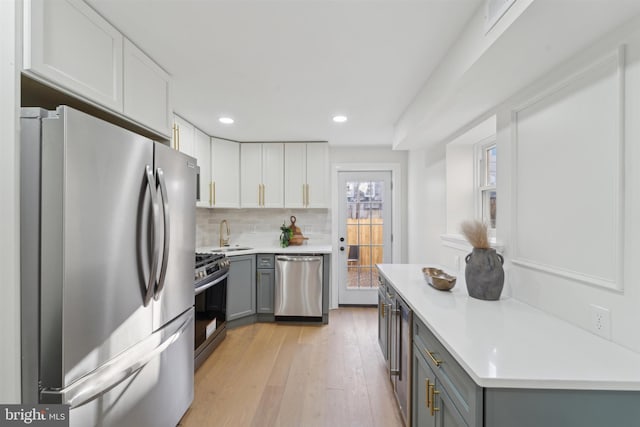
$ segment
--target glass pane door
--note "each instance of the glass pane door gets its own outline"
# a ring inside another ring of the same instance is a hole
[[[341,242],[345,262],[343,274],[341,276],[341,290],[339,299],[341,304],[368,304],[372,293],[374,300],[376,295],[378,282],[376,264],[390,262],[391,225],[390,220],[390,188],[391,172],[340,172],[341,187],[345,192],[341,210],[341,221],[342,229],[340,235],[345,240]]]

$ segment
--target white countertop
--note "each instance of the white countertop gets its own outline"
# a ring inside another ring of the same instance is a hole
[[[634,352],[512,298],[502,298],[498,301],[484,301],[470,298],[465,287],[458,284],[449,292],[435,290],[426,283],[421,270],[428,265],[380,264],[379,269],[418,317],[436,336],[478,385],[490,388],[527,388],[625,390],[640,391],[640,354]]]
[[[316,236],[312,235],[306,236],[310,238],[301,245],[292,245],[285,248],[280,247],[276,233],[247,233],[239,236],[231,241],[230,249],[239,248],[249,248],[246,250],[228,250],[228,248],[221,248],[218,246],[205,246],[196,248],[196,253],[219,252],[223,252],[228,256],[233,256],[263,253],[284,254],[328,254],[332,253],[332,246],[330,245],[326,236],[320,235]]]

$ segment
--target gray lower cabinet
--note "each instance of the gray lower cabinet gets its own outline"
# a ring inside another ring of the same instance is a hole
[[[420,319],[414,316],[411,394],[412,427],[599,427],[603,426],[636,427],[640,425],[640,391],[579,390],[504,388],[483,388],[477,385]],[[379,296],[379,338],[384,335],[385,322],[381,321],[385,295],[381,292]],[[394,290],[389,283],[382,282],[381,288],[386,286],[393,295]],[[385,347],[380,345],[386,358]]]
[[[230,265],[229,276],[227,282],[227,321],[231,321],[256,314],[256,255],[230,256]]]
[[[274,254],[258,254],[257,257],[257,313],[262,314],[274,314],[274,293],[275,279],[274,258]]]
[[[412,426],[431,427],[466,427],[468,425],[460,414],[453,401],[443,386],[442,382],[434,372],[429,365],[429,361],[424,356],[420,348],[414,344],[413,352],[412,407]]]

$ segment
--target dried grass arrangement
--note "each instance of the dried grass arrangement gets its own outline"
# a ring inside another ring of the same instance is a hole
[[[487,225],[477,220],[471,220],[469,221],[464,221],[461,225],[461,231],[464,236],[472,246],[473,248],[486,249],[490,248]]]

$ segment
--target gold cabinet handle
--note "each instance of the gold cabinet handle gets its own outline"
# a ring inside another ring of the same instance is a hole
[[[435,384],[430,384],[431,390],[430,388],[431,396],[431,416],[435,416],[435,412],[441,410],[435,406],[435,395],[440,393],[439,391],[435,390]]]
[[[310,202],[309,199],[309,184],[305,184],[306,190],[306,207],[309,207]]]
[[[380,305],[381,311],[381,317],[384,318],[385,318],[385,307],[386,303],[385,305],[384,303]]]
[[[174,122],[172,129],[173,133],[172,144],[172,148],[177,149],[177,142],[176,129],[176,125]]]
[[[259,184],[258,189],[258,205],[261,206],[262,196],[262,184]]]
[[[216,204],[216,183],[217,182],[213,181],[213,206],[217,205]]]
[[[262,205],[264,208],[265,204],[265,201],[266,187],[263,183],[262,186]]]
[[[302,184],[302,195],[303,199],[302,203],[303,207],[306,207],[306,185],[304,184]]]
[[[425,348],[424,350],[425,354],[429,356],[429,357],[435,365],[437,367],[439,367],[441,363],[442,365],[442,360],[439,360],[434,357],[435,352],[431,352],[429,351]]]
[[[180,150],[180,129],[179,125],[175,125],[177,126],[177,148],[179,152]]]

